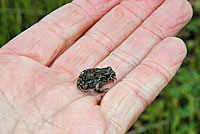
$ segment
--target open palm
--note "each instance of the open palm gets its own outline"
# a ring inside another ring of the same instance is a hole
[[[106,134],[120,134],[125,133],[143,111],[155,98],[175,74],[182,62],[186,54],[186,48],[183,42],[179,39],[171,36],[175,36],[178,32],[190,19],[192,15],[192,10],[190,4],[185,0],[79,0],[74,0],[73,2],[64,6],[52,13],[8,43],[4,47],[0,49],[0,133],[3,134]],[[101,100],[101,95],[92,96],[82,92],[76,87],[77,78],[81,71],[88,68],[101,67],[106,67],[111,66],[117,75],[117,79],[110,89]]]

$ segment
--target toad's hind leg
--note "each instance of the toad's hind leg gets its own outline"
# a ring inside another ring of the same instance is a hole
[[[99,93],[103,93],[109,89],[107,88],[103,89],[105,88],[99,88],[100,86],[101,85],[97,84],[94,89],[95,91]]]

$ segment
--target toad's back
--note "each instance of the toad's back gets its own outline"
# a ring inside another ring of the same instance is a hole
[[[104,70],[102,69],[96,68],[92,68],[94,69],[87,69],[82,72],[81,73],[79,77],[77,82],[77,86],[81,89],[93,88],[94,87],[98,84],[102,85],[102,82],[106,82],[107,81],[105,76],[104,74]]]

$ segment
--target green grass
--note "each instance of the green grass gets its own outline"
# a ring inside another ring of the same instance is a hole
[[[188,48],[188,54],[181,68],[175,77],[170,83],[158,97],[145,111],[140,117],[139,119],[131,129],[130,134],[140,133],[143,134],[199,134],[200,132],[200,77],[200,0],[190,0],[193,6],[194,10],[194,14],[193,18],[189,24],[182,30],[178,36],[183,39],[186,43]],[[1,46],[20,33],[35,23],[47,14],[64,4],[70,1],[70,0],[15,0],[0,0],[0,46]]]

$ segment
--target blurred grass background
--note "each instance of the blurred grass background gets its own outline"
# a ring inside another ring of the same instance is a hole
[[[129,134],[139,134],[137,133],[146,134],[200,134],[200,0],[190,0],[194,10],[194,15],[190,23],[179,33],[178,37],[182,38],[186,42],[188,49],[188,54],[181,68],[176,76],[154,102],[148,107],[128,133]],[[70,2],[70,0],[0,0],[0,47],[2,46],[11,39],[35,23],[47,14],[64,4]]]

